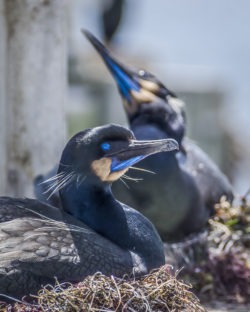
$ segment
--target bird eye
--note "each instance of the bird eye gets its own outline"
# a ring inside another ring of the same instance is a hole
[[[110,148],[110,144],[106,142],[105,142],[101,144],[101,149],[104,151],[108,151]]]
[[[143,76],[142,77],[145,75],[145,71],[141,69],[138,71],[139,76]]]
[[[144,78],[147,79],[153,78],[154,76],[150,73],[142,69],[141,68],[138,72],[138,74],[139,76]]]

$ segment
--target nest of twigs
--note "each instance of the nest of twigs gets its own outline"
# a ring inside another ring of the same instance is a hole
[[[209,228],[205,231],[193,234],[187,237],[182,241],[177,243],[165,244],[165,250],[167,263],[171,263],[176,269],[183,267],[180,273],[180,277],[184,280],[189,282],[193,285],[195,293],[204,301],[219,300],[240,303],[250,303],[250,206],[246,198],[249,192],[239,200],[237,204],[231,205],[224,197],[215,207],[215,215],[209,221]]]
[[[15,306],[5,306],[6,311],[20,312],[25,311],[71,311],[87,311],[91,312],[102,311],[127,311],[135,312],[157,311],[161,312],[168,311],[184,311],[193,312],[205,311],[196,296],[190,291],[191,286],[178,280],[172,273],[171,266],[164,266],[139,279],[123,279],[112,276],[108,277],[98,272],[94,275],[88,277],[78,284],[74,285],[68,283],[60,284],[58,283],[54,286],[49,285],[40,290],[36,297],[37,305],[15,303]]]
[[[238,205],[233,206],[223,198],[220,203],[215,206],[215,216],[209,220],[210,228],[208,238],[208,257],[206,261],[199,265],[196,264],[188,270],[187,275],[192,276],[191,281],[199,296],[208,299],[219,299],[241,303],[249,303],[250,301],[250,248],[250,206],[247,202],[244,196]]]
[[[250,302],[250,248],[250,206],[246,201],[244,196],[240,204],[236,206],[232,206],[224,199],[215,207],[216,211],[216,214],[213,220],[210,220],[211,231],[208,239],[210,244],[208,268],[209,268],[213,276],[214,284],[216,285],[218,294],[226,296],[239,302]]]

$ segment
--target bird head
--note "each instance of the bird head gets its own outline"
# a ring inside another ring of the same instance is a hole
[[[171,151],[178,149],[178,143],[173,139],[152,140],[142,141],[136,140],[132,132],[124,127],[115,124],[111,124],[81,131],[72,137],[66,146],[62,154],[59,168],[59,172],[66,172],[71,173],[74,180],[79,181],[88,180],[111,183],[118,179],[132,166],[141,160],[155,153]]]
[[[92,44],[100,55],[114,78],[117,84],[130,125],[137,119],[146,119],[147,122],[156,123],[166,131],[168,137],[174,137],[179,143],[182,139],[185,131],[185,122],[184,103],[158,79],[151,73],[142,69],[134,70],[115,59],[104,45],[94,36],[89,32],[83,29],[83,32],[88,39]],[[140,118],[144,115],[149,117],[144,118]],[[162,117],[159,122],[160,113]]]

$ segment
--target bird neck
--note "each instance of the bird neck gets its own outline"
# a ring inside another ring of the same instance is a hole
[[[168,136],[166,132],[164,131],[155,123],[146,124],[142,123],[135,123],[133,122],[130,127],[134,134],[137,140],[150,140],[163,139],[168,138]]]
[[[164,104],[164,109],[156,105],[147,110],[146,111],[145,106],[138,115],[132,119],[129,119],[131,129],[134,133],[138,140],[139,139],[154,139],[173,138],[181,145],[185,130],[184,123],[182,115],[174,114],[172,111],[168,112]],[[140,132],[140,137],[135,134]]]
[[[101,184],[90,183],[85,180],[79,188],[73,183],[65,189],[61,189],[60,193],[63,209],[76,218],[82,221],[92,229],[122,247],[126,247],[125,244],[127,232],[125,216],[122,206],[113,196],[110,184]],[[118,237],[117,233],[122,233]]]
[[[60,190],[60,195],[63,209],[78,219],[82,221],[93,230],[118,246],[123,249],[131,252],[131,256],[136,263],[144,266],[149,270],[164,264],[164,257],[163,246],[159,236],[152,224],[143,215],[129,207],[119,202],[113,197],[110,184],[95,184],[87,183],[87,179],[78,187],[73,183],[69,186]]]
[[[165,170],[170,177],[171,172],[177,173],[179,168],[178,167],[178,163],[175,152],[169,152],[165,153],[161,153],[153,155],[147,158],[141,162],[141,167],[148,169],[158,174],[163,174]],[[159,128],[157,124],[135,124],[131,124],[131,129],[134,133],[136,139],[141,140],[152,140],[163,139],[170,138],[166,132]]]

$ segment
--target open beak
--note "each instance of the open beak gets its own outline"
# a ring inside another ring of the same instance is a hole
[[[161,152],[167,152],[176,150],[180,149],[178,143],[173,139],[163,139],[159,140],[148,140],[144,141],[136,140],[132,140],[127,149],[121,151],[106,155],[107,156],[112,158],[111,171],[112,172],[123,170],[132,166],[143,159],[151,155]]]
[[[104,61],[115,80],[122,95],[123,96],[128,100],[130,100],[130,93],[132,90],[136,91],[140,91],[141,88],[139,84],[133,76],[134,74],[132,70],[123,65],[114,58],[103,44],[94,36],[88,31],[86,30],[82,30],[82,32],[87,38],[95,48],[100,55]]]

